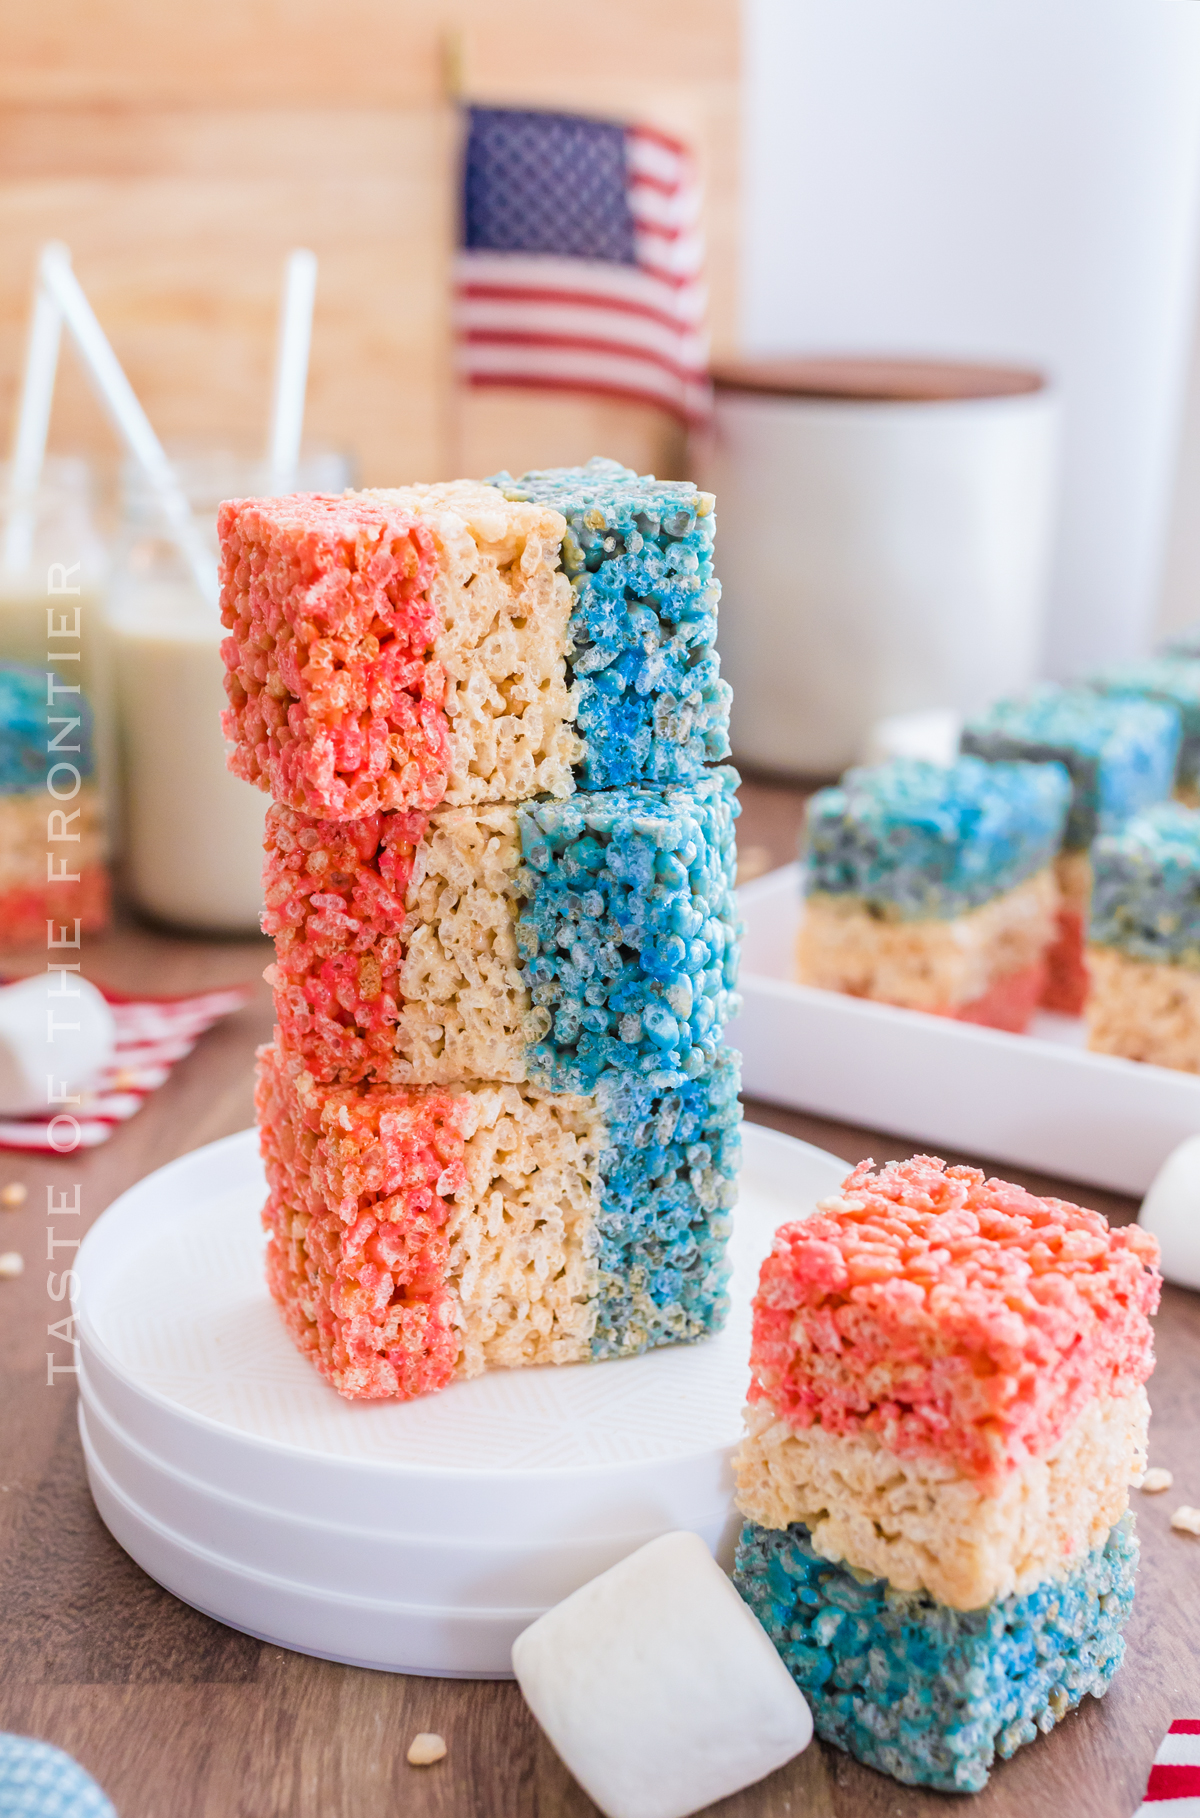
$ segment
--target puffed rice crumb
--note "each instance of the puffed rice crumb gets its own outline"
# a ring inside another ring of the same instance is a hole
[[[1172,1514],[1170,1521],[1171,1528],[1178,1531],[1200,1536],[1200,1509],[1187,1505],[1181,1505]]]
[[[447,1753],[447,1745],[443,1737],[435,1733],[420,1732],[414,1737],[408,1749],[406,1759],[410,1765],[419,1766],[431,1765],[444,1758]]]
[[[0,1279],[10,1279],[20,1276],[24,1270],[24,1259],[18,1252],[7,1252],[0,1254]]]
[[[1139,1486],[1144,1493],[1155,1494],[1164,1491],[1173,1484],[1173,1475],[1171,1471],[1162,1467],[1152,1467],[1147,1469],[1143,1475]]]
[[[0,1205],[7,1209],[17,1209],[25,1203],[28,1195],[28,1190],[25,1184],[19,1181],[7,1183],[0,1191]]]

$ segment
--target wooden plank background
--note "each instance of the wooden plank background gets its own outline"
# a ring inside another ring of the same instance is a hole
[[[265,436],[281,261],[291,245],[308,244],[321,258],[307,425],[310,440],[353,450],[363,483],[384,483],[610,453],[665,473],[679,467],[681,439],[656,410],[504,391],[454,398],[448,316],[449,268],[455,233],[460,116],[451,95],[456,67],[464,94],[483,102],[556,106],[646,121],[683,134],[696,146],[706,180],[714,345],[718,354],[732,350],[735,306],[739,33],[738,0],[554,0],[333,0],[0,0],[0,435],[13,411],[35,249],[49,236],[69,243],[80,278],[163,439],[255,450]],[[56,448],[111,453],[113,438],[70,353],[63,361],[51,440]]]

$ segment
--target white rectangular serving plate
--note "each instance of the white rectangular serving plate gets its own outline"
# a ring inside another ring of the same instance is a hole
[[[740,986],[745,1005],[726,1036],[744,1057],[744,1091],[750,1097],[895,1134],[923,1145],[967,1152],[1115,1190],[1142,1195],[1174,1146],[1200,1130],[1200,1077],[1085,1051],[1082,1021],[1039,1012],[1028,1035],[1015,1035],[807,987],[794,982],[796,936],[802,913],[799,866],[792,864],[743,887],[738,894],[745,923]]]

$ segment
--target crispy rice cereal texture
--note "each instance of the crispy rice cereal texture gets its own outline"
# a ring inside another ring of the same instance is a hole
[[[1046,869],[982,906],[947,920],[890,920],[873,913],[858,898],[818,895],[807,897],[797,947],[800,982],[834,991],[934,1013],[950,1014],[983,998],[998,981],[1040,966],[1057,930],[1058,894],[1051,869]]]
[[[45,790],[15,794],[0,793],[0,929],[6,942],[13,945],[43,940],[48,919],[71,928],[78,917],[84,933],[98,932],[108,925],[110,909],[110,883],[105,859],[106,839],[100,798],[94,784],[84,783],[69,809]],[[78,875],[78,881],[47,881],[47,828],[56,815],[72,842],[52,848],[56,867],[63,868],[63,854],[70,854],[64,869]]]
[[[450,483],[373,492],[365,495],[418,517],[432,536],[436,558],[430,590],[438,625],[433,652],[446,678],[444,706],[448,722],[448,769],[444,799],[448,805],[523,800],[541,794],[564,797],[573,789],[572,768],[584,751],[574,726],[575,700],[567,680],[565,654],[574,594],[558,560],[566,520],[547,506],[509,502],[496,488],[467,480]]]
[[[926,1156],[880,1169],[863,1162],[811,1218],[778,1230],[755,1297],[750,1398],[801,1431],[817,1423],[830,1434],[874,1433],[898,1458],[940,1460],[968,1475],[991,1482],[1057,1444],[1094,1396],[1127,1397],[1148,1378],[1153,1363],[1150,1319],[1161,1289],[1155,1239],[1135,1225],[1113,1230],[1100,1215]]]
[[[268,1232],[268,1281],[293,1338],[345,1397],[412,1397],[490,1367],[575,1361],[587,1356],[594,1318],[582,1238],[593,1208],[586,1161],[598,1146],[594,1107],[488,1085],[452,1092],[316,1087],[296,1057],[268,1047],[260,1052],[258,1110],[270,1192],[263,1218]]]
[[[1152,962],[1132,957],[1113,948],[1093,945],[1087,950],[1092,989],[1087,1009],[1087,1046],[1093,1051],[1192,1073],[1200,1073],[1200,973],[1185,965]]]
[[[735,1458],[739,1509],[758,1526],[781,1530],[803,1522],[818,1555],[879,1578],[903,1592],[925,1591],[953,1610],[978,1609],[1000,1596],[1021,1595],[1101,1544],[1125,1510],[1130,1484],[1145,1468],[1149,1405],[1143,1387],[1124,1397],[1094,1397],[1049,1453],[1016,1467],[993,1489],[948,1463],[896,1457],[873,1433],[833,1434],[817,1425],[797,1430],[760,1402],[747,1410],[747,1433]]]
[[[495,489],[462,483],[355,495],[226,502],[219,511],[223,622],[231,633],[222,645],[229,705],[222,724],[234,746],[230,768],[294,809],[343,821],[376,812],[571,792],[571,765],[580,752],[564,663],[571,592],[558,564],[563,519],[547,507],[508,502]]]

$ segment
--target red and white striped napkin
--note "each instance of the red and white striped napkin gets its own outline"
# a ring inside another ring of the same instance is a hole
[[[1181,1719],[1173,1721],[1155,1756],[1143,1802],[1133,1818],[1200,1818],[1200,1719]]]
[[[109,1138],[117,1126],[132,1117],[149,1094],[165,1082],[174,1064],[189,1054],[201,1036],[221,1018],[241,1008],[250,998],[250,987],[236,986],[192,996],[140,999],[102,988],[116,1020],[116,1045],[112,1063],[81,1089],[81,1104],[0,1121],[0,1149],[60,1154],[97,1146]],[[65,1112],[78,1123],[78,1132],[60,1120]],[[51,1122],[58,1124],[52,1137]]]

